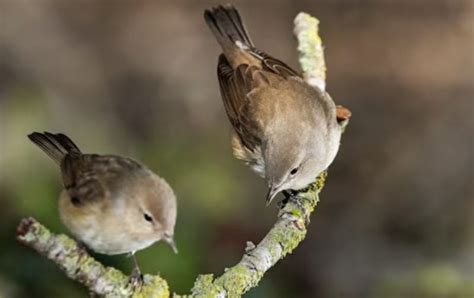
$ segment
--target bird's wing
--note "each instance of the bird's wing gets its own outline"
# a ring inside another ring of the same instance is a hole
[[[80,155],[68,154],[61,165],[64,185],[74,204],[85,204],[104,199],[109,196],[113,196],[115,192],[120,192],[124,179],[133,179],[136,170],[141,168],[142,166],[136,162],[130,159],[116,156],[104,156],[93,154],[82,154]]]
[[[249,50],[250,54],[259,59],[261,63],[262,70],[268,72],[276,74],[285,78],[297,76],[295,77],[301,77],[301,75],[289,66],[283,62],[271,56],[260,50],[254,48]]]
[[[265,85],[270,86],[275,79],[282,80],[286,79],[290,77],[300,76],[297,72],[281,61],[272,57],[261,51],[254,48],[247,50],[249,54],[258,59],[259,63],[250,65],[246,64],[241,64],[234,70],[223,54],[220,55],[218,65],[218,76],[220,87],[225,109],[233,127],[242,142],[249,150],[254,151],[255,147],[261,145],[261,132],[260,123],[251,117],[251,103],[247,95],[254,89]]]
[[[106,195],[106,191],[101,181],[99,172],[96,171],[94,161],[94,155],[80,155],[68,154],[66,156],[61,164],[61,168],[64,185],[70,197],[73,204],[77,205],[81,205],[90,203],[101,200]]]
[[[222,98],[227,115],[235,131],[245,146],[252,151],[262,143],[259,137],[259,129],[257,123],[251,119],[249,111],[249,99],[247,95],[255,86],[255,81],[252,77],[255,73],[256,67],[250,66],[243,64],[234,70],[228,62],[223,54],[219,57],[218,70],[218,76]]]

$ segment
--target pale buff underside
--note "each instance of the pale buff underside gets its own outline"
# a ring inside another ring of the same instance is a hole
[[[92,250],[98,253],[109,255],[123,254],[137,251],[146,248],[161,239],[161,233],[157,233],[153,235],[149,231],[145,235],[145,231],[138,231],[131,225],[125,226],[123,219],[127,214],[117,215],[105,213],[113,209],[104,206],[100,207],[95,205],[83,206],[79,207],[73,205],[67,192],[63,189],[59,201],[59,209],[61,218],[63,222],[77,240],[79,240]]]

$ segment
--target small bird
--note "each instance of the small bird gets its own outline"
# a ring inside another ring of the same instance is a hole
[[[337,119],[336,106],[328,93],[306,83],[300,74],[281,61],[256,48],[253,43],[243,23],[239,12],[231,5],[222,5],[205,10],[204,15],[205,20],[224,52],[219,56],[217,70],[221,94],[226,112],[234,131],[232,138],[233,153],[236,158],[242,160],[267,181],[269,190],[266,200],[268,205],[279,191],[303,189],[313,182],[317,175],[328,167],[334,159],[339,147],[342,129]]]
[[[155,174],[145,166],[129,158],[111,155],[83,154],[77,146],[65,135],[60,133],[54,134],[47,132],[42,133],[34,132],[27,137],[40,148],[60,166],[64,188],[59,199],[59,210],[61,219],[66,226],[77,239],[95,252],[108,255],[112,255],[128,253],[133,256],[135,268],[132,274],[141,275],[134,253],[151,245],[157,241],[162,240],[169,244],[176,254],[177,251],[173,236],[177,213],[177,202],[173,191],[166,181]]]

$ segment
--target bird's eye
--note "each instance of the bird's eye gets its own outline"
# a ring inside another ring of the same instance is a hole
[[[298,168],[295,168],[290,171],[290,175],[294,175],[298,172]]]
[[[152,222],[153,220],[153,219],[149,214],[145,213],[143,215],[145,220],[149,222]]]

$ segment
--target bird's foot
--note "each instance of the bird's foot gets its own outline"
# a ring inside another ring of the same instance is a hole
[[[278,210],[279,208],[280,210],[284,208],[288,202],[289,200],[289,199],[285,197],[285,198],[277,203]]]
[[[129,280],[129,282],[132,286],[132,288],[136,290],[142,286],[144,282],[143,275],[138,265],[137,258],[136,260],[135,252],[133,251],[128,254],[129,257],[132,257],[134,264],[134,268],[131,273]]]
[[[305,223],[307,226],[310,222],[310,214],[305,206],[305,201],[310,201],[310,200],[302,196],[297,196],[297,192],[295,191],[291,191],[291,195],[289,198],[290,201],[294,204],[301,210],[305,213],[303,214]]]
[[[129,282],[131,285],[133,289],[137,289],[141,287],[142,286],[144,282],[143,275],[138,267],[134,267],[134,268],[131,273],[129,278]]]
[[[300,230],[304,230],[306,226],[310,222],[309,213],[306,209],[304,203],[307,199],[303,197],[298,197],[298,192],[293,190],[286,190],[282,192],[285,197],[282,201],[280,201],[278,205],[281,211],[290,202],[297,206],[297,210],[283,213],[281,217],[288,219],[294,223],[296,227]]]
[[[283,209],[289,201],[295,199],[291,197],[294,197],[295,193],[293,190],[286,190],[282,191],[282,192],[284,196],[284,199],[280,201],[279,201],[277,205],[279,209]]]
[[[87,246],[82,242],[81,241],[77,241],[77,252],[79,256],[79,258],[82,258],[88,255]]]

